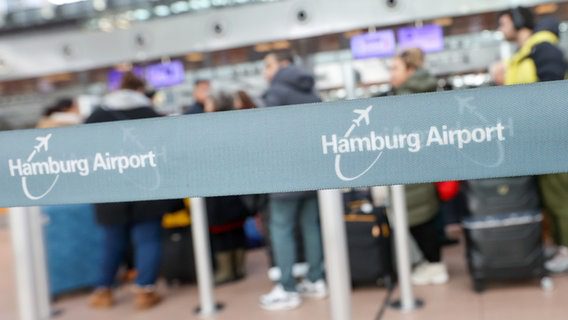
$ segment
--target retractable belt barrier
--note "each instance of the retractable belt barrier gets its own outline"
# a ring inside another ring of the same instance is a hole
[[[0,133],[0,206],[28,206],[71,203],[88,203],[279,192],[412,183],[568,172],[568,82],[559,81],[537,84],[356,100],[198,115],[115,122],[57,129],[25,130]]]

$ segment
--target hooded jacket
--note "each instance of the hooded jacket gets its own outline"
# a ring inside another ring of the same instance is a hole
[[[567,65],[562,52],[557,46],[559,39],[552,31],[544,30],[533,34],[511,58],[507,63],[505,78],[505,85],[535,83],[533,82],[560,80],[564,79],[567,69]]]
[[[424,184],[413,184],[405,186],[406,199],[409,221],[409,225],[412,227],[425,223],[433,219],[439,210],[439,202],[436,189],[434,183],[426,183]],[[437,87],[437,80],[426,69],[418,69],[406,82],[394,91],[396,95],[430,92],[435,91]]]
[[[96,217],[98,222],[103,225],[116,225],[148,221],[159,221],[165,212],[174,212],[184,207],[182,200],[161,200],[159,201],[141,201],[135,202],[101,203],[95,205]],[[95,110],[86,121],[86,123],[94,123],[157,117],[161,116],[151,108],[151,101],[142,93],[130,90],[120,90],[107,95],[103,100],[103,105]]]
[[[279,70],[276,74],[271,82],[269,89],[265,93],[263,97],[267,107],[321,102],[321,100],[315,92],[315,81],[313,76],[307,72],[295,66],[289,66]]]
[[[295,66],[293,65],[280,69],[273,78],[268,89],[262,97],[267,107],[321,102],[320,98],[315,91],[315,81],[313,76],[307,72]],[[291,200],[311,196],[315,196],[315,192],[302,192],[280,193],[272,194],[269,196],[273,199]]]

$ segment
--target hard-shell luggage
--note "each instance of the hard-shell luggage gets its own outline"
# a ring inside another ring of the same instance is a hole
[[[192,283],[196,282],[196,275],[194,255],[191,227],[181,227],[183,228],[165,229],[163,235],[163,246],[161,270],[161,274],[169,285]]]
[[[483,292],[487,280],[501,280],[546,277],[544,266],[544,254],[541,231],[542,214],[535,212],[526,212],[519,214],[507,214],[477,219],[466,219],[463,224],[466,241],[466,254],[470,273],[475,291]]]
[[[546,286],[547,280],[544,265],[544,253],[541,232],[542,218],[537,183],[534,177],[521,177],[477,180],[464,182],[464,189],[469,216],[463,220],[463,224],[466,241],[466,255],[469,269],[475,291],[480,292],[484,291],[487,280],[523,279],[537,277],[543,277],[542,285]]]
[[[540,207],[538,187],[535,177],[529,176],[521,177],[490,179],[472,180],[463,182],[463,190],[466,197],[467,205],[469,213],[472,217],[479,217],[488,216],[496,214],[531,211],[538,211]]]

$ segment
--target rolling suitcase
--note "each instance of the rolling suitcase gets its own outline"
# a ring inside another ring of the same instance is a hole
[[[525,279],[535,277],[543,277],[543,287],[548,281],[544,267],[544,253],[541,234],[541,228],[542,216],[539,209],[539,198],[537,185],[534,177],[517,177],[513,178],[490,179],[466,181],[463,188],[466,199],[469,216],[463,220],[463,224],[466,241],[466,256],[474,290],[480,292],[484,291],[487,280]]]
[[[195,283],[196,279],[196,274],[191,227],[183,227],[181,228],[177,228],[164,230],[161,273],[168,285],[175,285],[180,284]]]
[[[466,219],[463,224],[465,232],[467,248],[466,252],[468,264],[475,292],[482,292],[485,288],[486,280],[497,279],[503,280],[542,277],[546,275],[544,267],[544,253],[542,243],[541,229],[542,215],[537,212],[527,212],[518,214],[514,213],[488,217],[480,219]]]
[[[535,177],[530,176],[522,177],[491,179],[472,180],[463,182],[463,189],[466,196],[468,211],[471,217],[481,217],[506,213],[530,211],[538,211],[540,208],[538,186]]]
[[[353,285],[377,284],[381,284],[389,288],[393,286],[393,270],[391,256],[391,233],[384,207],[373,207],[370,200],[370,195],[368,191],[362,190],[353,190],[344,194],[344,201],[346,205],[346,213],[345,218],[351,278]]]
[[[196,282],[196,275],[190,214],[189,211],[189,199],[184,199],[185,208],[175,212],[165,214],[162,220],[163,231],[162,248],[161,274],[166,281],[168,285],[173,285],[191,283]]]

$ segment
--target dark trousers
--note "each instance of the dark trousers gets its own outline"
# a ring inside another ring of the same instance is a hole
[[[427,222],[410,228],[410,232],[412,235],[421,251],[428,262],[436,263],[441,261],[441,245],[439,240],[439,236],[436,223],[436,219],[433,219]]]
[[[137,272],[136,284],[141,287],[154,285],[159,274],[161,254],[161,220],[152,221],[129,224],[117,225],[103,225],[104,239],[104,243],[103,260],[101,268],[101,272],[98,283],[98,287],[103,287],[107,288],[111,287],[114,283],[117,272],[124,259],[129,242],[132,241],[134,252],[134,261]]]

